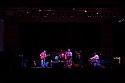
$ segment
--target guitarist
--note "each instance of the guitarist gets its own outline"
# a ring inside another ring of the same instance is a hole
[[[41,66],[43,69],[45,66],[45,60],[46,54],[46,50],[45,50],[40,54]]]
[[[100,64],[99,61],[100,63],[99,56],[96,52],[95,52],[94,51],[94,56],[90,58],[92,66],[96,67]]]
[[[65,54],[66,63],[66,67],[70,66],[71,68],[72,64],[72,53],[69,48],[68,50]]]

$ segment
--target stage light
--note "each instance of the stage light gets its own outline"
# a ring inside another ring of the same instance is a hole
[[[46,17],[48,16],[43,16]]]
[[[84,11],[87,12],[87,10]]]
[[[72,9],[75,10],[75,8]]]
[[[40,9],[39,12],[41,11]]]
[[[4,20],[2,19],[0,19],[1,22],[4,22]]]

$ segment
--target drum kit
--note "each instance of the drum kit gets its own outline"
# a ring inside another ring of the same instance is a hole
[[[51,62],[52,66],[53,67],[58,66],[62,68],[63,67],[65,67],[65,60],[66,62],[65,54],[63,53],[55,53],[52,55],[53,59]]]
[[[53,57],[53,61],[58,62],[64,61],[65,59],[65,54],[63,53],[61,54],[57,53],[52,55]]]

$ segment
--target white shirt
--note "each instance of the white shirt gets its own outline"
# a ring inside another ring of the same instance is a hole
[[[99,58],[98,54],[97,56],[96,54],[95,56],[90,59],[93,59],[98,60]]]

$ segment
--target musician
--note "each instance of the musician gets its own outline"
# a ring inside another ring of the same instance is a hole
[[[94,56],[90,58],[91,62],[91,64],[95,67],[96,67],[100,64],[99,55],[95,52],[94,51]]]
[[[69,48],[68,50],[65,54],[66,63],[66,67],[71,66],[72,66],[72,53]]]
[[[59,55],[60,53],[59,58],[60,56],[60,61],[65,61],[65,54],[63,50],[61,48]]]
[[[78,51],[75,51],[74,56],[75,54],[74,61],[73,59],[74,64],[79,64],[82,69],[83,67],[83,55],[82,50]]]
[[[79,55],[78,51],[74,51],[76,52],[74,53],[75,57],[72,57],[75,59],[73,60],[75,64],[79,64]]]
[[[45,50],[40,54],[41,66],[42,67],[44,68],[45,66],[45,60],[46,54],[46,50]]]
[[[84,57],[83,52],[81,49],[78,54],[78,56],[81,68],[83,68],[83,61]]]

